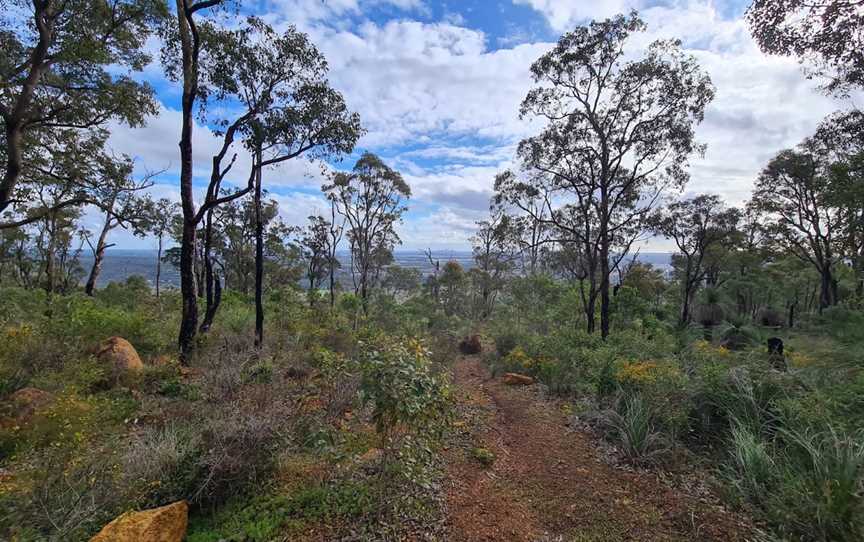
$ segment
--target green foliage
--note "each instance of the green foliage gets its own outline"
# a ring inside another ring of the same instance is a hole
[[[475,459],[485,467],[490,467],[494,463],[496,458],[495,454],[491,451],[485,448],[480,447],[476,447],[471,449],[471,456]]]
[[[251,500],[237,499],[212,516],[192,519],[187,538],[188,542],[216,542],[225,541],[268,542],[280,535],[295,533],[300,534],[304,526],[312,522],[325,522],[356,519],[369,513],[373,507],[373,496],[370,486],[357,482],[345,481],[327,485],[305,487],[289,493],[269,493],[257,496]]]
[[[428,358],[429,352],[420,341],[410,339],[405,341],[393,341],[377,345],[365,345],[361,360],[363,375],[361,383],[361,396],[364,402],[370,404],[373,410],[372,417],[378,431],[388,440],[397,425],[406,425],[413,433],[434,434],[440,431],[445,420],[449,405],[450,390],[445,375],[435,374]]]
[[[827,431],[816,430],[802,431],[781,431],[780,438],[783,444],[783,482],[778,502],[772,503],[775,508],[769,512],[782,515],[786,530],[791,534],[813,534],[821,540],[859,541],[864,534],[864,497],[861,492],[864,469],[864,434],[847,435],[839,434],[829,427]]]
[[[834,338],[839,342],[843,344],[854,344],[859,345],[864,343],[864,313],[860,310],[856,310],[840,305],[836,306],[830,307],[822,311],[822,314],[816,317],[814,323],[824,333]]]

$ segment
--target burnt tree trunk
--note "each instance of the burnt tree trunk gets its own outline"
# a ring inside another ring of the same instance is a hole
[[[215,290],[215,284],[218,280],[214,272],[211,254],[212,250],[212,210],[207,212],[204,233],[203,261],[204,271],[205,295],[206,304],[205,315],[198,332],[205,333],[211,328],[213,322],[221,300],[221,295],[217,297]]]
[[[262,204],[261,198],[262,186],[262,171],[260,165],[262,161],[262,154],[260,146],[257,146],[255,158],[256,164],[254,195],[255,221],[255,304],[256,311],[255,324],[255,345],[259,347],[263,344],[264,335],[263,275],[264,254]]]
[[[155,292],[157,300],[160,296],[161,265],[163,246],[163,239],[162,235],[158,235],[157,262],[156,268],[155,287]]]

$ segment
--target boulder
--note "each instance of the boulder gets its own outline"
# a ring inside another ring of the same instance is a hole
[[[13,406],[12,414],[15,418],[16,422],[20,423],[29,421],[38,409],[50,403],[54,400],[54,395],[48,392],[32,387],[26,387],[16,391],[9,396],[8,401]]]
[[[98,359],[111,364],[114,374],[117,375],[129,372],[140,372],[143,368],[143,364],[139,355],[131,343],[120,337],[114,336],[100,343],[99,347],[96,353]]]
[[[505,373],[502,378],[504,383],[510,385],[530,385],[534,383],[534,379],[528,376],[515,373]]]
[[[188,522],[188,505],[185,500],[157,508],[136,512],[129,512],[120,516],[108,524],[89,541],[91,542],[180,542],[185,538]]]
[[[482,352],[482,344],[479,335],[472,335],[463,338],[459,344],[459,348],[460,352],[466,355],[474,355]]]

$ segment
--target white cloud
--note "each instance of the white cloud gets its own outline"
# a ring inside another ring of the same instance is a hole
[[[528,5],[544,15],[553,29],[560,31],[568,29],[578,22],[593,19],[605,19],[619,13],[627,13],[632,9],[639,8],[643,2],[639,0],[514,0],[515,4]]]
[[[343,92],[350,107],[359,112],[368,133],[357,148],[378,152],[405,175],[415,192],[402,234],[408,246],[445,240],[463,248],[475,222],[484,213],[495,174],[512,161],[516,142],[540,129],[518,118],[518,106],[531,86],[529,65],[553,45],[537,41],[491,51],[487,37],[481,30],[465,27],[464,19],[449,17],[434,23],[398,18],[379,24],[363,19],[364,8],[375,5],[397,11],[400,17],[428,15],[426,5],[412,0],[270,0],[268,19],[276,25],[295,23],[312,37],[329,61],[331,82]],[[841,105],[814,92],[814,84],[803,77],[795,59],[764,56],[757,48],[744,21],[724,19],[711,0],[674,0],[661,7],[646,7],[641,0],[574,1],[570,0],[514,0],[540,11],[556,31],[564,31],[589,18],[603,18],[638,7],[650,30],[633,38],[629,48],[635,54],[655,38],[679,38],[714,80],[718,93],[696,135],[709,146],[705,158],[693,157],[689,193],[708,191],[721,194],[733,204],[745,199],[759,170],[773,154],[807,136],[824,116]],[[178,163],[179,113],[166,108],[145,130],[117,130],[111,144],[138,157],[150,170],[165,167],[175,176]],[[267,172],[268,185],[318,187],[322,181],[317,167],[296,160],[278,171]],[[209,161],[219,142],[203,127],[196,127],[195,146],[196,173],[205,176],[209,171]],[[304,219],[317,203],[314,197],[280,196],[292,214]],[[248,157],[239,154],[237,172],[248,172]]]

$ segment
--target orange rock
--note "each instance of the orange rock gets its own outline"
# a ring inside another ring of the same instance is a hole
[[[89,541],[92,542],[181,542],[185,537],[188,524],[188,505],[185,500],[180,501],[158,508],[136,512],[129,512],[120,516],[108,524]]]
[[[515,373],[505,373],[502,378],[504,383],[510,385],[530,385],[534,383],[534,379],[528,376]]]
[[[116,375],[129,371],[132,372],[140,372],[143,368],[143,364],[140,357],[134,347],[126,340],[120,337],[115,336],[103,341],[100,345],[96,355],[98,359],[110,363]]]

